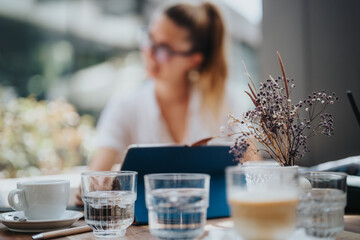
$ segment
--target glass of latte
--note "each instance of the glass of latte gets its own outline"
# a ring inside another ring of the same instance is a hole
[[[231,214],[236,232],[245,240],[261,240],[259,239],[277,240],[288,239],[294,232],[296,225],[296,213],[298,202],[298,172],[297,167],[283,167],[267,165],[242,166],[230,167],[226,169],[227,199],[231,209]]]

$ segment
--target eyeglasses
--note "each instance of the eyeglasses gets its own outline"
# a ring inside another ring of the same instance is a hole
[[[148,34],[143,34],[145,35],[142,40],[140,44],[141,44],[141,49],[146,50],[151,50],[155,57],[157,61],[161,62],[159,63],[164,63],[169,61],[171,57],[178,56],[189,56],[196,52],[194,49],[192,49],[188,51],[176,51],[174,50],[169,46],[165,44],[155,44],[149,36]]]

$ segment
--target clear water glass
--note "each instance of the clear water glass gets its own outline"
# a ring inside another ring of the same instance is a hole
[[[193,239],[199,237],[204,231],[204,227],[206,220],[206,215],[209,204],[209,188],[210,176],[206,174],[175,174],[153,174],[145,175],[146,204],[149,216],[149,226],[151,234],[160,239]]]
[[[94,236],[100,238],[104,238],[121,237],[125,235],[127,228],[134,222],[134,205],[137,195],[137,172],[129,171],[105,171],[101,172],[86,172],[81,174],[81,179],[82,199],[84,203],[84,214],[86,223],[93,229]]]
[[[298,208],[298,227],[305,229],[306,233],[314,238],[327,239],[335,239],[336,235],[344,230],[344,209],[346,205],[346,179],[347,175],[345,173],[327,172],[312,172],[301,174],[301,177],[308,180],[309,188],[304,188],[300,196],[300,202]]]
[[[246,166],[240,166],[230,167],[226,169],[227,198],[231,211],[231,216],[234,223],[234,230],[245,240],[261,240],[265,239],[270,240],[282,240],[287,239],[294,233],[296,226],[296,213],[298,201],[299,184],[298,171],[298,167],[283,167],[267,165],[250,165]]]

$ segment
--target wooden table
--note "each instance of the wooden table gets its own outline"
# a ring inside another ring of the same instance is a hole
[[[360,215],[346,215],[345,218],[345,231],[339,234],[336,239],[339,240],[360,240]],[[147,225],[145,226],[130,226],[127,230],[125,237],[119,239],[130,240],[136,239],[147,240],[145,239],[153,240],[157,239],[150,234],[149,230]],[[0,240],[32,240],[31,236],[35,234],[16,233],[9,231],[4,225],[0,224]],[[227,228],[231,223],[230,218],[219,219],[207,220],[206,231],[204,235],[199,239],[202,239],[206,236],[209,229],[216,228]],[[57,238],[55,239],[62,240],[84,240],[95,239],[91,231],[86,233],[64,237]],[[84,220],[80,220],[72,226],[78,226],[85,225]]]

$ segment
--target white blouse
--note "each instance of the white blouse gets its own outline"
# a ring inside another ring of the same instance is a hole
[[[132,94],[115,96],[111,99],[102,112],[97,127],[97,142],[98,147],[105,147],[113,149],[119,152],[119,159],[122,159],[129,145],[134,144],[149,144],[174,143],[174,142],[160,111],[155,94],[155,83],[150,81]],[[187,118],[187,127],[183,144],[190,144],[207,137],[220,135],[220,127],[227,124],[228,114],[236,112],[241,113],[246,110],[245,105],[241,106],[233,99],[229,96],[226,97],[226,107],[221,112],[221,123],[211,123],[211,114],[200,114],[201,97],[198,91],[193,90],[191,93]]]

